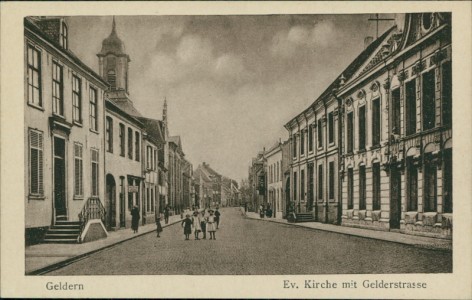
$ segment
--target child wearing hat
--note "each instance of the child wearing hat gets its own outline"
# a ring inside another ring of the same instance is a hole
[[[191,234],[192,226],[192,221],[189,214],[187,214],[185,220],[184,218],[181,224],[184,229],[185,240],[189,240],[189,235]]]
[[[215,221],[216,223],[216,218],[213,210],[210,210],[209,213],[210,214],[207,218],[207,223],[206,228],[210,235],[210,240],[216,240],[215,234],[216,230],[216,226]]]
[[[199,240],[199,233],[201,230],[201,220],[198,211],[194,211],[192,219],[192,221],[194,229],[195,240]]]

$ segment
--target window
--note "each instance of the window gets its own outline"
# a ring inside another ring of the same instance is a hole
[[[112,91],[116,89],[116,74],[114,70],[109,70],[107,74],[107,80],[110,85]]]
[[[410,135],[415,133],[416,131],[416,80],[412,80],[406,83],[406,85],[405,90],[406,88],[405,95],[406,117],[406,135]]]
[[[372,146],[376,146],[380,144],[381,134],[381,118],[380,103],[380,99],[378,98],[372,101]]]
[[[400,133],[401,126],[400,103],[400,90],[399,88],[392,90],[392,133],[395,134],[399,135]]]
[[[313,151],[313,126],[309,125],[308,128],[308,147],[309,152]]]
[[[353,198],[354,194],[353,179],[353,168],[349,168],[348,171],[348,201],[347,206],[348,204],[348,209],[353,209]]]
[[[106,140],[107,150],[108,152],[113,153],[113,119],[110,117],[106,117]]]
[[[359,209],[361,210],[365,210],[366,208],[366,177],[365,166],[360,166],[359,169]]]
[[[27,69],[28,75],[27,73],[28,87],[28,103],[35,105],[42,107],[41,86],[41,53],[32,46],[28,44],[27,63]]]
[[[318,167],[318,198],[319,200],[323,200],[323,167],[324,166],[320,165]]]
[[[322,148],[323,146],[323,123],[321,119],[319,119],[318,122],[317,126],[318,144],[318,148]]]
[[[83,195],[83,147],[80,143],[75,143],[74,146],[74,195],[77,196],[82,197]]]
[[[359,117],[358,122],[359,122],[358,126],[359,126],[358,130],[359,146],[359,150],[365,150],[366,135],[366,131],[365,106],[360,106],[359,109],[358,114],[359,112]]]
[[[302,130],[300,136],[300,149],[301,155],[304,155],[305,149],[305,132],[306,131]]]
[[[92,181],[91,188],[92,186],[92,196],[98,196],[99,192],[99,151],[96,149],[91,149],[91,157]]]
[[[148,186],[146,189],[146,211],[149,211],[150,209],[150,189]]]
[[[29,158],[29,167],[30,191],[29,191],[31,195],[44,196],[43,183],[43,133],[35,130],[29,129],[29,145],[30,149]]]
[[[293,175],[294,176],[293,183],[293,200],[296,201],[297,199],[297,183],[298,185],[297,176],[297,172],[294,172]]]
[[[133,130],[130,128],[128,128],[128,157],[129,159],[133,159]]]
[[[279,166],[279,162],[277,162],[276,167],[276,180],[279,181],[280,181],[279,172],[279,168],[280,170]]]
[[[147,146],[146,149],[146,167],[148,170],[151,169],[151,157],[150,159],[152,148],[149,146]]]
[[[380,163],[373,163],[372,170],[372,177],[373,181],[372,185],[373,191],[373,210],[379,210],[381,209],[380,200],[381,193],[380,192],[380,181],[381,177],[380,172]]]
[[[435,70],[430,70],[432,71],[427,72],[422,75],[422,116],[423,130],[433,129],[435,125]]]
[[[151,212],[154,212],[154,191],[151,187]]]
[[[413,162],[413,158],[412,157],[408,157],[406,162],[407,164],[407,207],[408,211],[416,211],[417,209],[418,197],[418,171],[416,167]]]
[[[72,85],[72,94],[73,116],[73,121],[80,123],[82,123],[82,100],[81,83],[81,79],[73,74]]]
[[[120,123],[119,125],[120,131],[119,130],[120,146],[120,155],[124,157],[125,155],[125,128],[124,124]]]
[[[135,134],[135,160],[138,161],[140,160],[140,136],[139,132],[136,131]]]
[[[334,142],[334,125],[335,127],[334,121],[334,117],[333,112],[330,112],[328,115],[328,138],[329,144],[335,143]]]
[[[452,77],[451,62],[449,61],[442,65],[442,119],[443,125],[450,126],[452,125]]]
[[[347,153],[352,153],[353,151],[353,146],[354,142],[353,137],[354,139],[353,132],[353,112],[349,112],[347,115],[347,125],[346,123],[347,129]]]
[[[97,108],[97,92],[94,88],[90,87],[90,93],[89,97],[90,103],[89,108],[90,112],[90,129],[96,131],[98,131],[98,121],[97,117],[98,113]]]
[[[300,190],[301,194],[300,196],[300,200],[303,201],[305,200],[305,171],[303,170],[301,170],[300,177],[300,185],[301,183]]]
[[[424,212],[435,212],[437,208],[437,175],[436,168],[435,164],[431,162],[432,157],[430,153],[425,154],[424,175],[424,186],[425,190],[424,195]]]
[[[334,199],[335,197],[335,168],[334,161],[330,161],[332,162],[329,162],[329,199]]]
[[[443,183],[443,213],[452,213],[453,209],[453,183],[452,160],[452,149],[444,149],[444,160]]]
[[[296,135],[293,135],[292,141],[293,145],[293,157],[296,158],[297,156],[297,140]]]
[[[61,44],[64,49],[68,49],[68,30],[67,26],[65,22],[62,22],[61,40]]]
[[[154,150],[154,170],[157,170],[158,168],[158,162],[157,158],[158,154],[158,150]]]
[[[53,104],[53,111],[55,114],[63,116],[63,68],[57,62],[53,62],[53,88],[52,92]]]

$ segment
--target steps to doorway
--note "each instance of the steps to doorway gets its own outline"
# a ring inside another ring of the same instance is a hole
[[[80,222],[66,221],[62,220],[60,221],[56,221],[55,225],[50,228],[47,232],[45,237],[43,241],[45,243],[78,243],[78,237],[80,233]]]

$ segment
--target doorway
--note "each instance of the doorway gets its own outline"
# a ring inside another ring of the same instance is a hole
[[[398,168],[393,167],[390,171],[391,188],[390,195],[391,193],[390,202],[390,229],[400,229],[401,211],[401,174]]]
[[[113,176],[111,174],[107,174],[106,179],[106,195],[107,215],[108,213],[107,220],[107,227],[110,229],[116,227],[116,183]]]
[[[65,140],[62,138],[54,137],[54,203],[56,220],[67,220],[66,193],[66,183],[65,160]]]

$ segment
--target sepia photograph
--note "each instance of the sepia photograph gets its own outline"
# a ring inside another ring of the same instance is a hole
[[[193,286],[203,281],[228,278],[260,282],[238,296],[297,298],[321,290],[331,297],[357,292],[398,292],[399,297],[418,297],[432,291],[435,277],[451,281],[470,261],[470,250],[460,257],[455,253],[470,249],[470,232],[461,206],[471,195],[452,191],[454,186],[465,192],[464,178],[470,178],[470,169],[458,174],[463,155],[454,148],[462,98],[453,100],[458,72],[455,32],[459,16],[449,9],[418,5],[413,8],[367,10],[352,12],[322,11],[222,13],[131,11],[72,13],[68,11],[28,13],[17,17],[20,63],[17,70],[22,77],[18,89],[24,97],[15,101],[24,116],[18,119],[21,165],[14,202],[19,203],[16,230],[23,247],[14,252],[23,266],[21,282],[42,282],[36,288],[46,297],[81,295],[102,297],[118,294],[89,294],[94,278],[106,278],[119,292],[121,280],[151,280],[137,287],[167,289],[163,294],[140,294],[152,297],[178,297],[170,291],[175,284]],[[264,284],[265,277],[276,294],[249,292]],[[450,295],[467,299],[471,288]],[[457,230],[469,238],[457,242]],[[219,288],[232,284],[227,279]],[[464,278],[470,283],[470,270]]]

